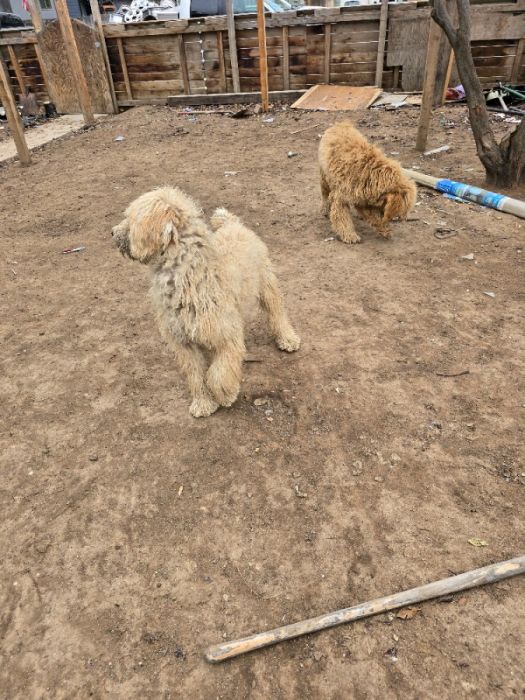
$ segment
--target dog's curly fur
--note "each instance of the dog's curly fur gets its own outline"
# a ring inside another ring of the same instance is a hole
[[[125,213],[125,219],[112,230],[115,243],[123,254],[150,266],[153,273],[151,293],[161,333],[175,352],[181,369],[187,380],[192,398],[190,412],[194,417],[209,416],[220,406],[229,406],[236,400],[240,388],[242,364],[245,353],[244,323],[257,303],[266,313],[270,329],[278,347],[289,352],[299,349],[300,341],[288,320],[276,277],[273,272],[265,244],[234,215],[223,209],[216,210],[211,219],[213,231],[206,224],[201,210],[193,200],[177,188],[165,187],[144,194],[130,204]]]
[[[330,218],[332,227],[339,239],[346,243],[357,243],[361,240],[354,227],[349,207],[353,205],[359,214],[382,235],[386,238],[390,237],[388,225],[393,218],[405,218],[415,204],[417,192],[414,183],[403,174],[401,167],[396,161],[390,159],[377,147],[370,144],[362,134],[348,121],[342,121],[327,129],[321,139],[319,149],[319,158],[322,200],[322,212]]]

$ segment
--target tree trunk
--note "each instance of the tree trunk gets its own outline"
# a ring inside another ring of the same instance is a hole
[[[456,0],[458,8],[459,27],[455,30],[448,12],[442,0],[433,0],[432,19],[438,23],[446,34],[454,50],[457,68],[466,96],[471,126],[476,145],[477,153],[485,169],[487,182],[492,184],[510,188],[525,181],[525,118],[516,129],[498,144],[494,136],[481,84],[477,75],[470,45],[470,11],[469,0]]]

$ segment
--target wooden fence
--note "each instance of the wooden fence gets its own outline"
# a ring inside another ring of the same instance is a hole
[[[164,103],[168,97],[178,95],[197,95],[233,92],[232,65],[229,51],[236,50],[241,92],[259,91],[259,55],[255,14],[235,16],[235,47],[230,46],[226,17],[121,25],[103,25],[114,86],[119,106]],[[357,85],[374,85],[378,52],[380,48],[380,6],[315,9],[266,15],[267,34],[269,90],[301,90],[318,83]],[[494,84],[500,81],[525,82],[525,0],[501,4],[472,6],[472,43],[476,67],[483,83]],[[389,6],[382,84],[385,89],[420,90],[422,86],[431,10],[426,1]],[[0,49],[9,69],[15,93],[30,87],[41,98],[56,97],[56,75],[45,75],[53,42],[40,40],[33,31],[0,33]],[[93,29],[91,39],[84,37],[82,45],[101,51]],[[68,66],[65,53],[52,65]],[[101,85],[100,90],[107,104],[108,88]],[[75,29],[85,35],[85,24]],[[64,50],[57,41],[56,49],[59,54]],[[73,109],[69,98],[68,109]],[[47,54],[42,55],[44,44]]]

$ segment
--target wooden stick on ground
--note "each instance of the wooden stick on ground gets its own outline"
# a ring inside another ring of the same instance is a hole
[[[261,90],[261,96],[262,112],[268,111],[269,105],[268,80],[268,66],[267,57],[266,34],[266,29],[264,9],[264,4],[263,0],[257,0],[257,21],[258,35],[259,57],[260,84]]]
[[[31,161],[30,153],[26,141],[22,121],[19,114],[14,96],[11,88],[8,71],[0,54],[0,100],[3,104],[8,121],[10,132],[15,142],[16,148],[22,165],[28,165]]]
[[[432,188],[445,194],[449,194],[460,198],[466,200],[520,217],[525,219],[525,202],[520,200],[455,181],[452,181],[445,178],[438,178],[416,171],[404,168],[404,173],[419,184]]]
[[[525,554],[513,559],[497,563],[421,586],[399,593],[374,600],[313,618],[233,641],[213,646],[206,651],[205,658],[212,663],[217,663],[242,654],[310,633],[413,604],[502,580],[525,572]]]

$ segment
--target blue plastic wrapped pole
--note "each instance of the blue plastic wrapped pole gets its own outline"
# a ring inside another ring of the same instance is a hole
[[[462,200],[466,200],[520,217],[525,219],[525,202],[480,188],[466,184],[446,179],[440,179],[404,168],[404,172],[416,182]]]

